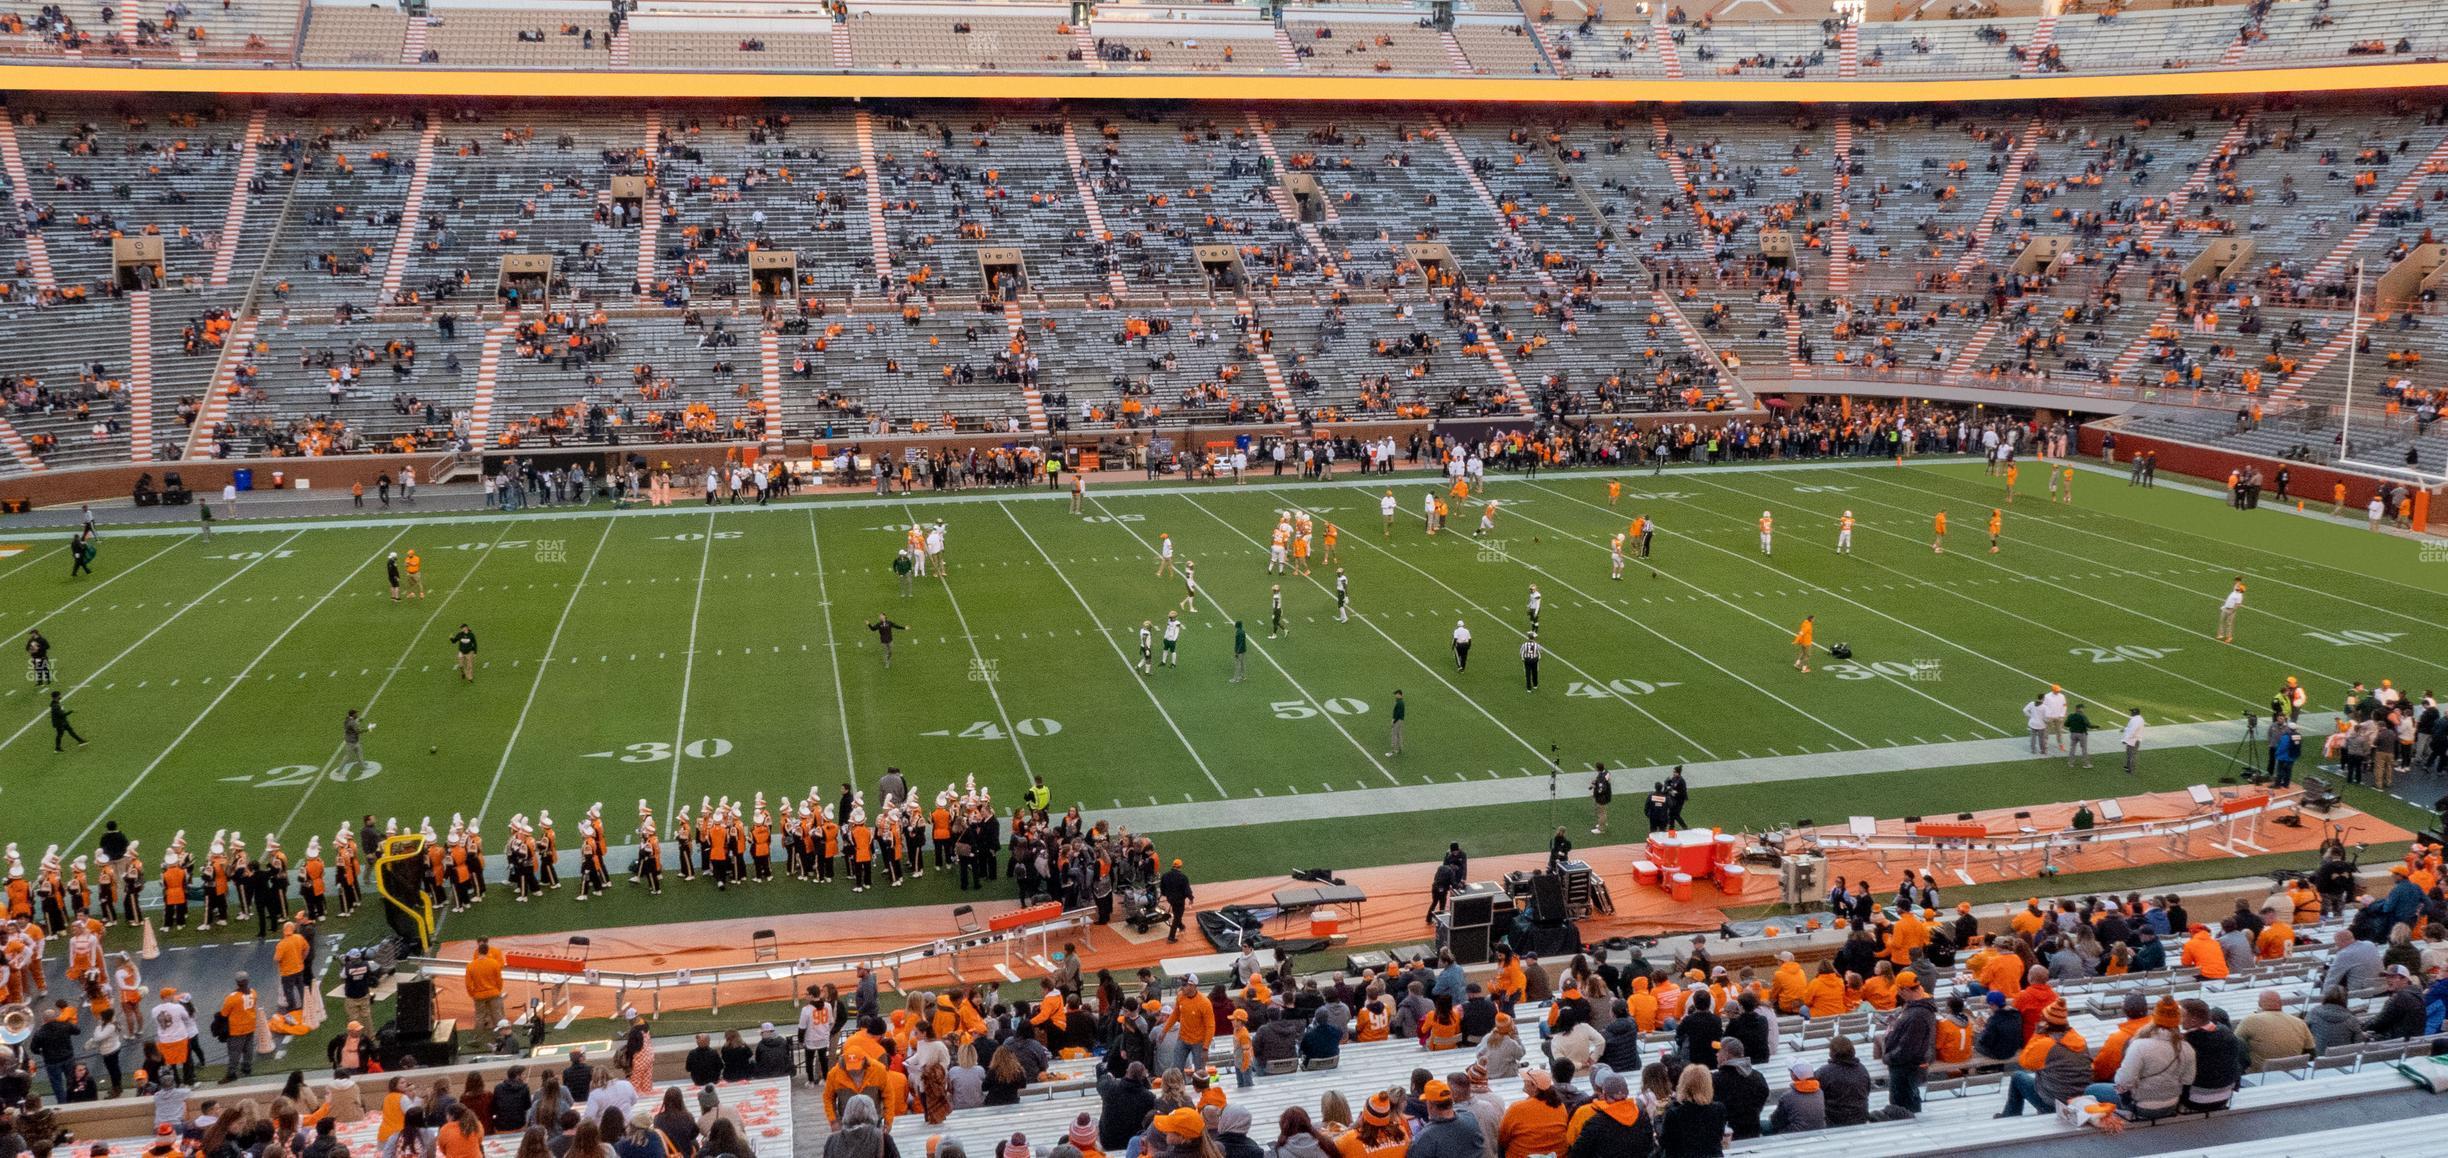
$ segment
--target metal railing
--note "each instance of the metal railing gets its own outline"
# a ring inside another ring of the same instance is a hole
[[[1058,932],[1076,929],[1082,942],[1091,941],[1097,917],[1094,909],[1076,909],[1048,919],[1005,930],[968,933],[876,953],[727,963],[701,968],[636,971],[596,969],[579,961],[570,970],[511,967],[503,969],[503,980],[526,982],[546,991],[564,991],[571,986],[612,989],[619,1007],[629,1007],[633,994],[644,994],[651,1004],[651,1015],[660,1015],[664,992],[702,988],[708,991],[710,1012],[720,1013],[723,985],[783,983],[788,992],[798,992],[803,978],[854,976],[862,969],[885,975],[898,990],[904,967],[940,960],[955,981],[963,981],[962,956],[985,950],[1001,948],[1003,957],[993,967],[1004,982],[1018,979],[1011,966],[1014,950],[1036,940],[1036,952],[1022,958],[1043,957],[1048,937]],[[467,962],[433,957],[402,958],[427,976],[464,976]]]

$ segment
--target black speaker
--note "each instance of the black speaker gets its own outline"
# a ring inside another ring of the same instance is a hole
[[[413,1043],[430,1038],[433,1028],[433,982],[428,976],[401,976],[396,985],[395,1025],[403,1043]]]
[[[1549,959],[1568,957],[1582,950],[1577,928],[1571,921],[1555,926],[1517,926],[1512,934],[1512,948],[1518,953]]]
[[[1569,921],[1569,915],[1566,902],[1566,879],[1561,873],[1540,873],[1533,879],[1529,915],[1535,925],[1550,927]]]
[[[457,1045],[455,1035],[439,1040],[427,1039],[402,1043],[401,1050],[404,1055],[413,1059],[419,1068],[429,1068],[456,1064]]]
[[[1491,929],[1482,925],[1456,925],[1451,913],[1438,916],[1436,928],[1436,941],[1438,949],[1451,953],[1456,963],[1466,966],[1483,964],[1491,960]]]
[[[1495,893],[1484,892],[1458,893],[1450,897],[1450,913],[1453,925],[1463,928],[1483,928],[1493,923]]]

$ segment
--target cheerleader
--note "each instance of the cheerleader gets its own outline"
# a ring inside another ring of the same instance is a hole
[[[111,976],[112,989],[117,1001],[120,1021],[126,1025],[142,1026],[141,1005],[144,994],[144,980],[133,956],[125,952],[118,954]]]

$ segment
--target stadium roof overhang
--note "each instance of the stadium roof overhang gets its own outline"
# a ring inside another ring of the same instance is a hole
[[[0,90],[57,92],[474,98],[699,99],[854,99],[865,98],[1288,101],[1346,102],[1625,103],[1641,102],[1926,104],[1931,102],[2257,95],[2271,93],[2366,92],[2448,88],[2448,63],[2422,62],[2305,67],[1910,81],[1867,80],[1577,79],[1492,77],[1121,75],[1091,73],[1039,75],[468,70],[458,69],[131,68],[96,65],[0,64]]]

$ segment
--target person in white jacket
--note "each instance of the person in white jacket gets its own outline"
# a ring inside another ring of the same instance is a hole
[[[1508,1079],[1516,1075],[1524,1052],[1524,1046],[1509,1015],[1499,1014],[1495,1030],[1483,1040],[1477,1054],[1477,1061],[1491,1081]]]
[[[1605,1046],[1604,1037],[1585,1018],[1572,1018],[1571,1028],[1551,1035],[1547,1044],[1551,1057],[1560,1061],[1567,1060],[1573,1063],[1575,1074],[1587,1074],[1594,1067]]]
[[[810,985],[806,1001],[801,1007],[797,1028],[802,1067],[810,1085],[821,1085],[832,1061],[834,1018],[833,1003],[826,999],[822,988]]]
[[[2069,713],[2068,698],[2059,685],[2052,684],[2049,691],[2040,698],[2046,739],[2055,743],[2058,754],[2066,753],[2065,723]]]
[[[2163,996],[2153,1011],[2152,1024],[2133,1038],[2114,1077],[2113,1090],[2116,1100],[2138,1114],[2150,1117],[2173,1112],[2195,1075],[2195,1052],[2181,1035],[2179,1008],[2173,1000]],[[2101,1093],[2096,1084],[2091,1091],[2096,1098]]]
[[[2124,770],[2128,775],[2135,774],[2139,749],[2142,745],[2145,727],[2139,706],[2131,709],[2120,734],[2124,752]]]
[[[623,1075],[615,1075],[608,1067],[597,1067],[588,1097],[584,1105],[583,1121],[600,1121],[605,1111],[614,1111],[625,1120],[639,1098],[636,1089]]]
[[[118,1023],[115,1010],[107,1008],[98,1011],[96,1023],[86,1045],[99,1057],[109,1084],[109,1097],[120,1097],[123,1087],[122,1053],[127,1037]]]

